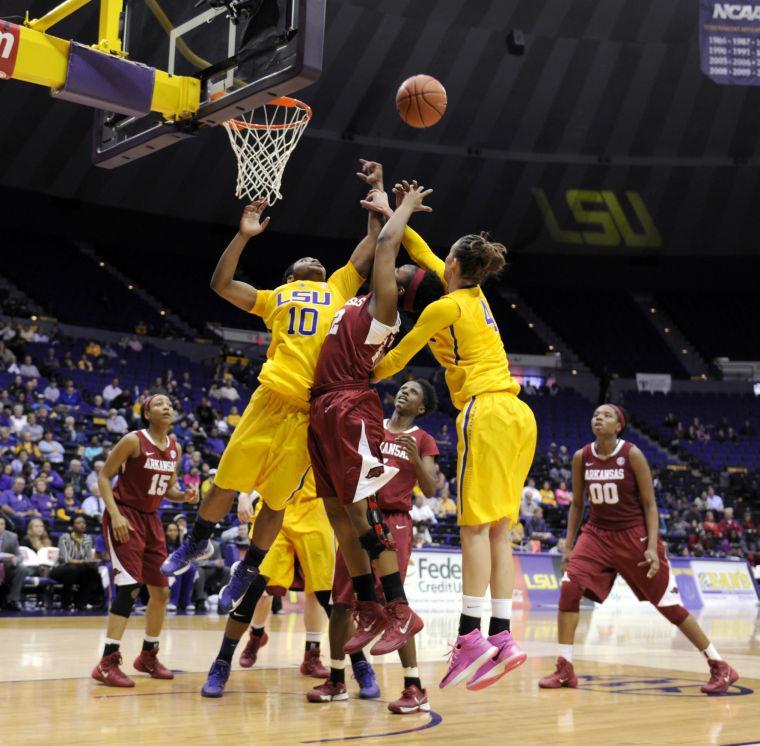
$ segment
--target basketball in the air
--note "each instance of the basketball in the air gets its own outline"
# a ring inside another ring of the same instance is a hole
[[[420,74],[411,77],[404,81],[397,92],[396,101],[398,111],[401,118],[405,123],[415,128],[428,128],[438,123],[446,111],[447,101],[446,91],[441,83],[429,75]]]

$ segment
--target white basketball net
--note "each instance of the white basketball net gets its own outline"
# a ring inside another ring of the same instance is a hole
[[[223,122],[238,164],[238,174],[235,194],[238,198],[252,200],[258,197],[266,197],[270,206],[283,197],[280,190],[283,173],[289,159],[311,118],[312,112],[309,106],[294,99],[282,97],[241,116]]]

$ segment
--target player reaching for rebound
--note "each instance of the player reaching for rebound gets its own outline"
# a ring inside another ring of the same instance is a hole
[[[504,268],[506,248],[480,235],[467,235],[454,242],[445,261],[438,258],[415,232],[406,227],[403,244],[417,264],[436,273],[447,287],[447,294],[424,310],[412,331],[376,366],[374,374],[379,380],[398,373],[427,342],[439,363],[446,369],[445,377],[454,405],[460,410],[457,420],[458,446],[458,520],[462,545],[463,601],[457,640],[452,649],[449,669],[439,686],[443,688],[467,680],[467,689],[483,689],[526,660],[510,634],[514,568],[508,532],[518,518],[522,487],[532,462],[536,443],[536,423],[531,409],[516,397],[521,388],[511,376],[502,339],[480,284]],[[486,592],[490,585],[492,613],[487,641],[481,634],[480,627]],[[394,188],[398,204],[413,188],[405,183]]]
[[[294,581],[296,558],[304,575],[306,641],[304,657],[300,670],[303,675],[323,678],[328,673],[320,660],[320,640],[324,617],[323,611],[330,616],[330,596],[335,564],[335,548],[334,535],[326,514],[323,502],[316,495],[314,480],[310,470],[303,487],[286,507],[282,529],[261,565],[259,574],[249,586],[241,602],[228,617],[220,650],[212,665],[201,692],[204,697],[222,697],[230,673],[232,658],[239,641],[255,617],[259,602],[267,587],[288,590]],[[248,642],[240,657],[241,666],[248,668],[255,663],[258,650],[268,641],[262,624],[252,626]],[[238,517],[243,522],[251,521],[255,513],[250,496],[243,493],[238,497]],[[250,530],[253,535],[257,515]]]
[[[385,436],[380,448],[386,464],[399,470],[396,476],[377,493],[377,500],[383,519],[394,540],[402,584],[405,578],[412,548],[413,526],[410,515],[413,487],[418,483],[424,494],[431,497],[435,492],[435,457],[439,452],[434,438],[414,424],[415,418],[433,411],[437,405],[435,391],[427,380],[406,381],[398,390],[392,415],[384,424]],[[332,595],[333,604],[330,621],[331,674],[326,682],[306,694],[310,703],[349,699],[345,684],[343,647],[352,634],[351,611],[354,595],[351,579],[342,556],[338,551]],[[404,686],[401,698],[387,705],[390,711],[398,715],[430,710],[426,690],[422,686],[417,667],[415,639],[411,637],[398,652],[404,671]],[[361,699],[380,697],[380,692],[374,672],[360,649],[350,656],[355,679],[359,682]],[[375,580],[377,598],[384,596],[381,584]]]
[[[286,269],[282,285],[274,290],[259,290],[234,278],[240,257],[250,238],[262,234],[270,219],[260,220],[267,201],[258,199],[245,208],[238,232],[220,258],[211,281],[212,289],[238,308],[262,317],[273,335],[258,385],[222,456],[212,488],[201,504],[195,524],[182,544],[162,566],[165,575],[175,575],[208,551],[214,524],[230,512],[235,495],[256,490],[262,497],[263,505],[254,527],[254,534],[244,560],[233,565],[230,581],[219,593],[219,612],[227,613],[239,604],[280,529],[284,508],[303,485],[309,465],[307,446],[310,392],[318,355],[336,312],[356,293],[370,269],[382,221],[374,214],[369,215],[367,236],[357,245],[348,263],[327,278],[323,265],[315,258],[303,257]],[[373,188],[382,188],[382,166],[362,160],[363,170],[360,176]]]
[[[381,638],[370,651],[374,654],[385,654],[399,649],[424,626],[422,621],[407,604],[392,538],[376,503],[375,494],[398,472],[397,468],[384,464],[381,446],[384,438],[382,409],[378,395],[369,385],[370,372],[399,328],[398,306],[400,296],[412,311],[424,306],[425,298],[443,291],[436,277],[403,268],[396,270],[395,263],[404,226],[414,210],[426,210],[422,202],[429,192],[415,186],[406,194],[400,207],[383,228],[377,240],[370,294],[350,301],[336,314],[319,356],[313,389],[308,443],[318,493],[323,499],[349,571],[357,598],[357,630],[343,648],[346,653],[355,653],[381,634]],[[386,604],[381,605],[376,594],[370,561],[375,561]],[[376,190],[362,203],[369,208],[372,201],[387,201],[385,194]]]
[[[688,639],[707,659],[712,676],[701,692],[712,695],[724,694],[739,677],[735,670],[722,659],[693,616],[681,605],[676,582],[668,561],[665,547],[659,536],[659,519],[650,468],[644,455],[636,446],[622,439],[627,420],[626,412],[616,405],[606,404],[595,409],[591,424],[595,440],[575,453],[573,459],[573,498],[568,515],[566,548],[562,561],[563,576],[561,584],[558,617],[559,654],[555,672],[539,681],[540,688],[576,687],[578,682],[572,663],[572,653],[581,597],[585,596],[601,603],[610,593],[617,574],[621,575],[639,599],[649,601],[669,621],[680,629]],[[575,539],[582,520],[585,494],[589,496],[589,519],[576,543]]]
[[[156,509],[164,498],[174,502],[196,503],[199,497],[193,488],[181,493],[176,483],[181,451],[173,436],[169,435],[174,413],[169,397],[157,394],[146,399],[142,406],[142,418],[148,428],[127,433],[111,451],[97,480],[106,508],[103,518],[103,532],[114,570],[116,593],[109,612],[105,646],[101,660],[92,672],[92,677],[110,687],[132,687],[135,683],[121,669],[120,643],[141,584],[147,584],[150,596],[145,617],[145,638],[142,651],[133,664],[135,669],[157,679],[173,679],[173,674],[158,659],[158,642],[169,597],[167,578],[159,570],[167,555],[164,530]],[[111,480],[118,475],[116,486],[112,489]]]

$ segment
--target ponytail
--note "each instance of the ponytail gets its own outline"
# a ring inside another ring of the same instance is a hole
[[[478,235],[469,234],[459,239],[455,244],[453,248],[454,257],[460,262],[462,277],[476,284],[480,284],[491,277],[498,276],[505,267],[507,250],[506,246],[500,243],[492,242],[488,233],[482,232]]]

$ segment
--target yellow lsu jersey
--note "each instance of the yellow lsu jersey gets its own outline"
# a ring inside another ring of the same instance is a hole
[[[456,289],[424,309],[413,329],[402,340],[375,368],[374,375],[379,379],[391,376],[403,369],[416,352],[427,343],[436,359],[445,368],[445,377],[453,403],[461,410],[473,396],[491,392],[519,393],[520,387],[510,374],[507,356],[501,336],[487,300],[480,287]],[[419,235],[407,227],[403,241],[406,249],[414,261],[426,269],[434,271],[444,283],[444,262],[436,256]]]
[[[272,335],[266,361],[259,376],[259,381],[279,394],[296,399],[308,404],[316,365],[321,348],[335,314],[350,298],[354,297],[364,280],[350,262],[330,276],[326,282],[296,281],[285,284],[273,290],[258,290],[256,302],[250,313],[261,316]]]

